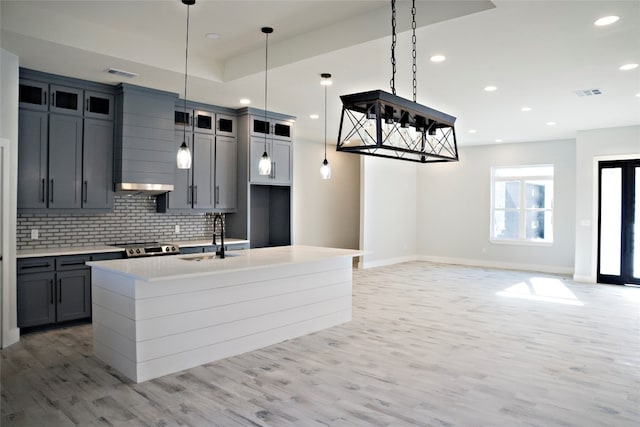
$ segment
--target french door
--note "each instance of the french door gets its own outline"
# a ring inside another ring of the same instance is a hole
[[[598,283],[623,284],[633,284],[640,285],[640,159],[632,160],[599,161],[598,265],[597,274]]]

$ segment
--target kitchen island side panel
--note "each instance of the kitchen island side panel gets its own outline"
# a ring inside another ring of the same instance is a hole
[[[94,282],[94,353],[100,359],[109,364],[135,382],[139,382],[270,345],[346,322],[351,319],[351,257],[338,257],[314,262],[303,262],[304,269],[297,264],[279,265],[176,280],[172,292],[167,281],[146,282],[129,278],[117,272],[109,272],[103,269]],[[141,290],[158,284],[163,290],[157,294]]]

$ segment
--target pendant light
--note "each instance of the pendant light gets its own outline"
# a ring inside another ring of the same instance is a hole
[[[191,166],[192,158],[190,150],[186,142],[186,124],[183,128],[183,141],[177,153],[177,167],[180,169],[189,169]],[[187,14],[186,37],[185,62],[184,89],[184,109],[186,115],[187,105],[187,81],[188,51],[189,29],[189,16],[190,6],[195,4],[195,0],[182,0],[183,4],[187,5]]]
[[[396,0],[391,0],[392,18],[392,36],[391,53],[392,75],[390,83],[392,93],[376,90],[340,96],[343,105],[337,144],[337,151],[339,151],[425,163],[430,162],[447,162],[459,160],[454,125],[456,118],[450,115],[417,103],[416,28],[416,13],[415,0],[412,1],[412,39],[413,101],[397,96],[395,85],[396,63],[395,54],[396,40]]]
[[[324,86],[324,159],[320,168],[320,172],[322,180],[329,180],[331,177],[331,167],[327,159],[326,151],[327,143],[327,90],[328,86],[332,84],[331,78],[331,74],[327,73],[321,73],[321,85]]]
[[[273,33],[273,28],[269,27],[262,27],[261,30],[266,36],[265,51],[265,84],[264,119],[266,129],[264,129],[264,152],[259,161],[258,168],[259,175],[266,176],[270,175],[272,166],[270,157],[267,152],[267,135],[269,132],[269,128],[267,120],[267,105],[268,83],[268,42],[269,34]]]

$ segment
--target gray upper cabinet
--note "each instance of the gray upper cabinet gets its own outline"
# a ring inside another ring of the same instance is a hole
[[[82,105],[83,103],[83,90],[81,89],[51,84],[50,87],[50,94],[49,111],[57,113],[77,115],[82,115],[83,111]]]
[[[235,138],[223,136],[216,136],[215,155],[215,189],[214,193],[215,201],[215,208],[221,210],[232,210],[236,208],[237,198],[237,143]]]
[[[48,165],[49,169],[48,194],[48,208],[53,209],[75,209],[81,207],[82,150],[82,118],[73,116],[50,114],[49,119],[49,158]]]
[[[192,167],[188,170],[180,170],[174,165],[174,191],[157,196],[157,212],[197,212],[218,211],[231,212],[235,210],[237,181],[236,174],[237,163],[236,118],[229,114],[214,113],[215,107],[197,103],[188,103],[185,110],[184,101],[177,101],[174,112],[175,142],[176,150],[185,137],[192,154]]]
[[[210,210],[214,208],[213,186],[214,180],[215,156],[215,136],[213,135],[194,133],[193,154],[192,152],[193,160],[192,166],[193,172],[193,207],[197,209],[203,209]]]
[[[114,116],[114,96],[110,94],[87,90],[84,93],[84,117],[113,120]]]
[[[266,151],[271,159],[271,173],[268,175],[260,175],[258,172],[258,164],[265,150],[265,137],[250,137],[250,157],[249,161],[250,169],[250,183],[262,183],[274,185],[291,185],[292,179],[291,169],[292,163],[291,142],[284,140],[266,139]]]
[[[218,113],[216,116],[216,135],[231,137],[236,137],[236,118],[232,116]]]
[[[19,107],[43,111],[48,111],[48,106],[49,84],[44,82],[34,81],[26,79],[20,79],[19,86]]]
[[[18,185],[17,204],[19,208],[40,209],[47,207],[47,185],[48,181],[47,168],[48,133],[48,114],[44,112],[20,109],[19,113],[18,172]]]
[[[109,121],[88,118],[84,120],[82,190],[82,207],[92,209],[108,209],[112,207],[114,198],[113,185],[113,169],[111,160],[113,156],[113,123]]]
[[[252,116],[250,119],[250,135],[256,137],[264,137],[266,134],[268,138],[290,141],[292,140],[292,133],[293,125],[291,121],[269,118],[271,117],[266,117]]]
[[[214,134],[215,132],[215,113],[207,111],[201,110],[193,110],[193,131],[197,133]]]
[[[83,209],[110,210],[113,205],[114,97],[108,86],[22,69],[19,87],[20,109],[19,114],[18,209],[24,212],[42,209],[69,210]]]

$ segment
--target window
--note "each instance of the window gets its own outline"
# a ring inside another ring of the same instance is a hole
[[[498,242],[520,242],[551,243],[553,239],[553,183],[554,169],[553,165],[535,165],[531,166],[497,167],[492,168],[492,201],[491,224],[491,240]]]

